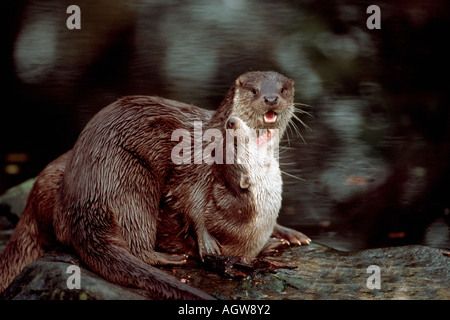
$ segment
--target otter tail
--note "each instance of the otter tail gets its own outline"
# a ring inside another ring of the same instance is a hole
[[[157,298],[197,300],[210,300],[215,298],[199,290],[182,283],[181,281],[150,265],[141,260],[130,252],[127,244],[121,235],[118,224],[112,216],[111,211],[107,210],[98,214],[103,218],[99,219],[86,219],[88,216],[93,217],[88,214],[82,216],[77,225],[71,233],[71,243],[83,261],[95,272],[111,282],[128,287],[140,288],[154,293]]]
[[[32,206],[28,204],[17,225],[15,231],[11,237],[6,247],[0,256],[0,292],[3,292],[11,282],[22,270],[25,266],[39,258],[44,252],[41,241],[38,224],[35,218]]]
[[[55,200],[66,162],[72,151],[69,151],[64,154],[46,166],[38,176],[28,196],[27,204],[11,238],[6,247],[0,256],[0,292],[4,291],[10,283],[22,270],[26,265],[34,261],[44,254],[44,247],[50,246],[55,241],[52,223],[52,217]]]
[[[100,252],[84,252],[82,259],[89,267],[109,281],[128,287],[134,287],[148,290],[155,294],[156,298],[180,299],[193,300],[210,300],[214,298],[206,293],[184,284],[177,279],[156,268],[145,263],[130,253],[125,247],[105,242],[103,243],[106,247]]]

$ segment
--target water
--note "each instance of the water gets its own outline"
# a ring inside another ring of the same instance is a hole
[[[77,2],[81,9],[81,30],[69,30],[66,26],[68,0],[45,4],[39,1],[17,2],[10,5],[4,44],[4,102],[2,106],[0,192],[36,175],[46,164],[71,147],[87,121],[100,109],[122,96],[133,94],[158,95],[212,109],[216,108],[237,76],[249,70],[276,70],[294,79],[296,83],[296,101],[312,105],[303,109],[312,115],[298,114],[311,131],[297,123],[303,139],[290,132],[284,144],[287,148],[282,160],[282,170],[303,180],[285,175],[284,199],[280,220],[283,224],[298,228],[317,241],[342,250],[353,250],[370,247],[414,243],[450,248],[448,223],[449,193],[450,134],[448,62],[449,50],[444,44],[449,28],[449,5],[444,1],[399,3],[381,2],[381,30],[369,30],[366,26],[368,4],[359,1],[317,2],[230,0],[212,2],[201,0],[180,3],[173,1],[98,1],[94,4],[86,0]]]

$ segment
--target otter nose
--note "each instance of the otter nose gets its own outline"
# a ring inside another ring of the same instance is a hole
[[[236,119],[235,118],[232,118],[228,119],[228,120],[226,124],[227,129],[234,129],[236,121]]]
[[[278,105],[279,103],[279,99],[277,95],[265,95],[263,100],[265,105]]]

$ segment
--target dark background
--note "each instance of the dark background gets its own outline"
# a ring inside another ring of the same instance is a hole
[[[449,97],[450,93],[448,41],[450,18],[448,1],[258,1],[254,0],[192,1],[58,1],[52,2],[7,0],[1,16],[7,27],[2,28],[2,83],[0,159],[0,192],[38,174],[46,164],[70,148],[87,121],[99,110],[122,96],[134,94],[158,95],[212,109],[216,108],[237,76],[251,70],[275,70],[293,78],[296,83],[296,102],[308,104],[300,118],[311,130],[296,122],[305,142],[293,132],[288,131],[281,160],[285,184],[280,222],[303,231],[314,240],[342,250],[405,244],[421,244],[450,249],[449,223],[450,193]],[[66,8],[73,3],[81,8],[81,30],[68,30]],[[373,3],[381,8],[381,30],[368,30],[366,8]]]

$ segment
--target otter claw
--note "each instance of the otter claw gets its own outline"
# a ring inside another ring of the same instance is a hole
[[[204,256],[207,255],[220,255],[221,253],[221,246],[217,239],[205,232],[203,236],[199,241],[198,250],[199,248],[199,255],[202,261],[204,261]]]
[[[287,241],[289,240],[292,244],[299,245],[299,246],[303,245],[307,245],[312,242],[311,241],[307,236],[300,232],[292,229],[281,226],[277,224],[274,229],[272,236],[279,238],[285,239]]]

